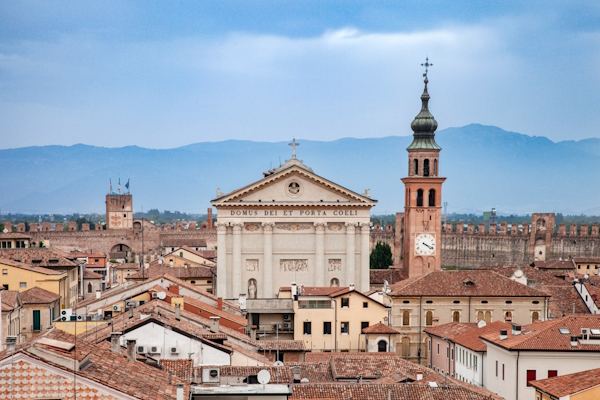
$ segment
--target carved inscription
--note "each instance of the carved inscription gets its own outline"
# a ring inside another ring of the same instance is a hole
[[[341,259],[329,259],[328,271],[341,271]]]
[[[308,259],[280,259],[280,272],[303,272],[307,271],[308,267]]]

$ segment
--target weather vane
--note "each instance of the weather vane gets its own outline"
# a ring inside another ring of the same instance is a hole
[[[425,67],[425,73],[422,75],[426,78],[427,78],[428,68],[434,65],[431,62],[430,64],[427,56],[426,58],[426,62],[420,65]]]

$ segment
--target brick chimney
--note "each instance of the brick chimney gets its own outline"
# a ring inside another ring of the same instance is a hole
[[[207,221],[208,229],[213,229],[213,211],[211,206],[207,211]]]
[[[213,333],[219,333],[220,317],[216,316],[211,316],[210,319],[210,331]]]
[[[174,293],[178,295],[179,295],[179,286],[177,285],[170,285],[168,289],[169,292]]]
[[[181,304],[177,303],[175,305],[175,319],[179,321],[180,319],[180,314]]]
[[[112,332],[111,335],[111,352],[115,354],[120,354],[121,352],[120,338],[122,333],[120,332]]]
[[[503,330],[500,330],[499,340],[503,340],[507,339],[507,330],[505,329],[501,329]]]
[[[217,307],[219,310],[223,310],[223,300],[220,296],[217,300]]]
[[[133,361],[136,361],[136,339],[127,339],[127,358],[128,358]]]

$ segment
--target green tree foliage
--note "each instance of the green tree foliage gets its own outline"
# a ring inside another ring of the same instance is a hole
[[[386,269],[393,264],[393,260],[391,248],[387,243],[382,242],[378,241],[375,247],[372,251],[370,255],[370,269]]]

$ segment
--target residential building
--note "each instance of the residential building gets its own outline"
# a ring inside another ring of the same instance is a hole
[[[265,340],[274,339],[294,340],[294,317],[293,300],[291,297],[291,287],[281,287],[277,298],[269,299],[246,299],[245,304],[245,309],[248,321],[248,326],[252,336],[255,338],[259,335]]]
[[[0,285],[7,290],[15,290],[23,292],[34,287],[38,287],[61,296],[61,308],[66,305],[65,299],[68,298],[67,279],[67,274],[63,272],[53,270],[43,267],[37,266],[0,258],[0,268],[2,272],[0,276]]]
[[[600,257],[577,257],[572,260],[575,265],[575,269],[578,274],[583,275],[599,275],[600,261]]]
[[[60,312],[60,295],[49,291],[39,287],[34,287],[20,293],[23,305],[22,312],[22,328],[21,332],[24,336],[24,341],[45,332],[53,327],[53,322],[58,316]]]
[[[577,268],[573,260],[574,259],[560,260],[553,259],[551,260],[537,260],[533,262],[533,266],[537,269],[554,274],[573,272]]]
[[[534,321],[544,321],[546,317],[548,294],[533,288],[516,282],[504,276],[490,271],[476,270],[445,271],[432,271],[423,276],[408,279],[391,285],[391,295],[393,299],[392,327],[403,334],[402,345],[395,347],[398,353],[418,363],[425,363],[427,358],[426,336],[423,329],[434,326],[434,321],[441,325],[451,322],[477,322],[483,320],[487,323],[499,321],[528,324]]]
[[[588,370],[566,375],[558,376],[529,382],[535,390],[535,400],[579,400],[596,399],[600,398],[600,368],[593,370]]]
[[[161,263],[157,260],[153,261],[148,268],[143,271],[139,270],[135,273],[125,278],[126,280],[137,281],[141,281],[145,279],[150,279],[167,274],[172,276],[209,293],[213,293],[216,286],[216,268],[197,264],[187,260],[172,256],[164,261],[178,259],[186,263],[178,266]]]
[[[21,313],[23,305],[19,292],[15,290],[8,290],[0,289],[0,295],[1,315],[2,319],[0,322],[0,351],[5,347],[7,336],[16,336],[18,344],[23,341],[23,337],[20,335],[21,331]]]
[[[486,324],[484,320],[477,323],[466,323],[454,322],[424,329],[429,337],[427,345],[428,353],[428,365],[438,372],[445,373],[461,381],[480,386],[485,386],[484,366],[486,362],[486,344],[479,337],[484,334],[511,328],[511,324],[501,321],[497,321]]]
[[[31,245],[31,236],[21,232],[0,232],[0,249],[14,249],[29,248]]]
[[[185,245],[175,249],[171,252],[161,257],[164,261],[165,264],[170,265],[173,260],[173,267],[181,267],[190,266],[190,261],[195,264],[192,266],[207,266],[211,267],[215,265],[215,261],[205,256],[210,251],[206,250],[199,250]]]
[[[362,333],[365,337],[365,348],[367,352],[395,352],[397,340],[400,332],[380,322],[362,329]]]
[[[83,283],[82,298],[86,298],[90,296],[96,296],[96,292],[100,292],[106,289],[104,278],[101,274],[96,273],[86,268],[84,272]]]
[[[111,271],[112,279],[111,286],[116,286],[121,285],[127,281],[130,278],[135,275],[139,272],[141,273],[141,266],[137,263],[111,263]]]
[[[388,322],[390,308],[372,299],[352,287],[298,287],[293,283],[290,294],[294,300],[293,306],[294,316],[294,340],[304,340],[306,348],[312,351],[366,351],[366,346],[365,336],[361,333],[363,329],[380,322]]]
[[[565,375],[592,369],[600,368],[600,315],[575,315],[513,328],[480,335],[487,346],[487,358],[484,368],[487,389],[508,399],[533,399],[536,389],[531,385],[531,381]]]
[[[197,251],[207,250],[207,244],[205,239],[194,237],[173,237],[169,236],[164,238],[161,244],[163,250],[163,254],[168,254],[184,246]]]

